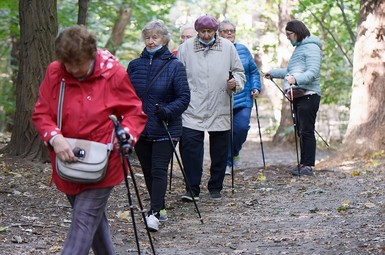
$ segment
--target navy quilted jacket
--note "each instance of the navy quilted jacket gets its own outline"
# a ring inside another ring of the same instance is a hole
[[[185,67],[169,50],[165,45],[152,56],[144,49],[139,58],[131,61],[128,66],[127,72],[135,89],[137,94],[142,101],[143,105],[143,111],[147,114],[148,118],[145,128],[140,137],[147,140],[153,140],[167,138],[169,137],[161,121],[156,113],[156,104],[162,106],[166,112],[167,116],[167,125],[172,138],[177,138],[181,136],[182,132],[182,120],[181,115],[188,107],[190,100],[190,94]],[[168,61],[171,61],[153,83],[149,88],[150,81],[151,81]]]

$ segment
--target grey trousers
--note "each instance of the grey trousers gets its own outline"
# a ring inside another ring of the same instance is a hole
[[[105,211],[108,199],[113,188],[88,189],[77,195],[66,195],[72,207],[72,221],[63,248],[62,255],[88,255],[91,247],[95,255],[115,255],[108,223],[107,216]]]

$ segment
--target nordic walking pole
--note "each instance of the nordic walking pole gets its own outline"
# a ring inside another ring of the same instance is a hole
[[[297,133],[298,135],[297,128],[297,122],[295,113],[293,105],[293,99],[294,101],[293,93],[293,89],[291,85],[290,86],[290,92],[291,96],[290,105],[292,115],[294,131],[295,143],[296,150],[297,164],[298,175],[300,178],[300,163],[298,149],[298,142]]]
[[[170,166],[170,170],[169,185],[169,193],[171,193],[172,182],[173,166],[173,155],[171,158]]]
[[[131,179],[133,183],[134,189],[136,194],[140,209],[146,229],[153,255],[156,255],[155,250],[147,223],[145,213],[140,197],[139,192],[135,178],[135,176],[130,164],[129,155],[132,151],[132,147],[129,138],[124,130],[121,126],[115,115],[110,115],[109,117],[113,123],[115,128],[115,133],[119,143],[121,158],[122,156],[122,164],[123,168],[124,176],[129,202],[131,217],[132,218],[135,235],[138,252],[139,255],[141,254],[138,235],[136,227],[132,200],[129,187],[128,180],[127,169],[124,163],[125,158],[128,168],[129,173],[130,172]]]
[[[231,126],[230,130],[231,134],[230,142],[231,154],[231,168],[232,186],[232,193],[233,195],[235,191],[234,188],[234,145],[234,133],[233,108],[233,92],[231,92],[230,97],[230,122]],[[235,76],[233,76],[231,71],[229,71],[229,80],[233,78]]]
[[[327,147],[331,147],[329,145],[319,133],[317,130],[314,130],[315,132],[326,145]]]
[[[260,140],[261,150],[263,162],[264,169],[266,169],[265,159],[263,146],[263,142],[261,132],[261,130],[259,116],[258,110],[257,99],[254,99],[256,110],[256,114],[258,126]]]
[[[163,119],[162,122],[162,123],[166,131],[172,147],[176,158],[182,173],[187,187],[190,193],[196,210],[202,224],[204,223],[199,210],[194,196],[192,190],[191,186],[187,178],[187,176],[182,165],[176,150],[173,140],[166,123]],[[158,106],[160,105],[156,104],[157,109],[160,107]]]

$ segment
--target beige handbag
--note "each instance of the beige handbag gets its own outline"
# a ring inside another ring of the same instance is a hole
[[[82,155],[79,155],[77,162],[68,162],[62,161],[56,156],[56,167],[58,175],[64,180],[79,183],[93,183],[101,181],[104,177],[108,166],[108,159],[113,147],[114,128],[111,137],[111,142],[108,144],[101,143],[87,140],[71,138],[65,138],[69,143],[73,149],[80,150]],[[61,129],[62,115],[62,108],[64,96],[65,83],[63,79],[61,82],[60,89],[58,107],[58,113],[57,122],[59,129]]]

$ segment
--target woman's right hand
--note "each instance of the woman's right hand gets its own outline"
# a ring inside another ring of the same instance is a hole
[[[75,156],[70,145],[62,135],[59,135],[53,140],[52,145],[56,154],[56,155],[60,160],[68,162],[75,162],[78,160]]]

